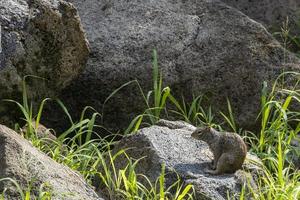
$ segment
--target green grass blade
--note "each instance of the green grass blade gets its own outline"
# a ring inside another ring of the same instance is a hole
[[[38,113],[35,122],[36,120],[35,128],[37,129],[40,122],[41,116],[42,116],[42,112],[44,107],[44,105],[48,100],[52,100],[49,98],[45,98],[47,99],[44,99],[41,103],[39,107]]]
[[[64,112],[67,116],[71,124],[73,125],[74,123],[70,114],[65,106],[61,100],[57,99],[56,100],[57,102],[63,110]]]

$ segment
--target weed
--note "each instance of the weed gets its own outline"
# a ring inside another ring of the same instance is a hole
[[[300,74],[295,72],[286,72],[279,76],[275,82],[269,94],[267,91],[267,86],[265,82],[261,99],[262,106],[260,115],[262,128],[258,137],[256,135],[252,134],[250,138],[252,150],[251,151],[258,155],[262,160],[265,165],[261,166],[263,173],[258,179],[258,188],[250,190],[250,195],[255,199],[260,199],[289,200],[300,199],[300,172],[295,167],[287,154],[296,154],[295,149],[291,145],[291,141],[300,131],[300,119],[299,121],[300,112],[292,109],[300,105],[300,92],[299,88]],[[289,87],[285,84],[288,82]],[[294,82],[294,86],[290,84]]]
[[[163,87],[163,80],[161,71],[159,69],[156,50],[153,50],[152,74],[153,76],[153,89],[145,95],[142,88],[137,80],[133,80],[126,83],[122,85],[111,93],[106,99],[103,104],[102,109],[102,116],[104,116],[104,108],[107,102],[118,92],[125,87],[131,84],[136,84],[145,103],[146,107],[144,112],[133,119],[128,127],[125,131],[125,134],[128,134],[132,132],[136,132],[140,127],[142,123],[146,123],[155,124],[160,118],[162,110],[164,110],[166,106],[166,102],[170,94],[170,87]]]
[[[294,31],[297,33],[292,33],[289,28],[289,18],[285,18],[287,19],[284,21],[280,31],[273,33],[274,36],[277,37],[279,36],[279,38],[282,42],[285,49],[290,50],[290,51],[295,53],[299,58],[300,56],[300,39],[299,30]],[[296,24],[296,28],[300,29],[300,21],[298,18],[298,22]],[[284,63],[286,63],[286,55],[284,55]]]
[[[132,161],[127,155],[125,150],[121,150],[113,154],[110,151],[106,153],[108,158],[104,158],[102,154],[98,154],[101,159],[101,163],[100,170],[97,174],[99,178],[102,185],[102,191],[106,191],[106,194],[109,199],[127,199],[154,200],[158,199],[171,200],[193,199],[193,186],[189,184],[184,186],[181,182],[178,176],[177,179],[172,185],[167,188],[165,186],[165,167],[166,166],[162,165],[162,170],[160,175],[157,179],[154,184],[149,180],[149,178],[142,174],[136,174],[136,167],[142,158],[135,161]],[[121,169],[117,170],[115,164],[121,156],[126,160],[127,158],[127,164]]]
[[[120,90],[130,84],[137,84],[146,105],[145,111],[132,120],[124,134],[137,131],[143,122],[153,124],[160,119],[168,101],[176,107],[171,112],[188,122],[198,125],[206,125],[215,126],[222,130],[221,125],[213,123],[214,117],[211,107],[203,107],[202,102],[203,96],[196,96],[189,105],[183,98],[180,103],[171,93],[170,87],[163,88],[162,74],[159,70],[156,51],[153,51],[153,89],[145,95],[137,80],[130,81],[117,89],[104,101],[102,115],[98,113],[91,107],[86,107],[83,111],[79,121],[75,122],[62,102],[57,101],[68,117],[71,124],[70,128],[60,134],[56,140],[46,142],[47,138],[38,138],[36,133],[41,117],[44,105],[49,99],[45,99],[40,103],[38,112],[34,113],[32,105],[28,102],[24,77],[23,104],[10,100],[6,100],[16,104],[23,114],[27,127],[24,137],[56,161],[80,172],[89,183],[95,178],[100,179],[100,186],[110,199],[179,199],[193,199],[193,185],[183,185],[179,178],[168,189],[165,184],[165,167],[163,164],[161,174],[153,184],[145,175],[135,173],[140,160],[133,160],[128,157],[125,149],[112,153],[111,147],[114,143],[106,138],[102,138],[94,131],[95,127],[105,128],[95,123],[97,117],[104,118],[104,106],[109,99]],[[269,93],[265,82],[261,98],[261,111],[257,119],[261,119],[261,131],[256,134],[238,128],[234,119],[231,103],[227,99],[228,115],[222,112],[221,115],[233,131],[247,134],[251,145],[251,151],[260,157],[263,162],[262,169],[264,174],[259,176],[256,189],[249,187],[241,191],[240,199],[246,199],[249,195],[255,199],[291,200],[300,198],[299,170],[295,168],[288,156],[289,153],[297,153],[291,145],[291,141],[300,131],[300,113],[297,109],[300,102],[300,91],[299,86],[300,74],[296,72],[285,72],[277,78]],[[32,189],[21,189],[13,179],[1,179],[0,181],[13,181],[22,198],[26,200]],[[123,168],[117,169],[115,162],[121,155],[128,160]],[[95,113],[90,117],[86,117],[87,110],[91,110]],[[47,197],[48,193],[41,193]],[[4,192],[0,198],[4,198]]]
[[[47,183],[45,183],[41,184],[38,190],[38,195],[34,194],[33,188],[32,187],[33,183],[29,183],[27,188],[22,188],[18,182],[11,178],[2,178],[1,180],[0,178],[0,182],[5,182],[6,184],[6,185],[10,183],[14,186],[15,189],[19,196],[22,200],[50,200],[52,196],[51,190],[49,188]],[[5,188],[0,197],[0,200],[5,200],[7,189],[6,190]]]

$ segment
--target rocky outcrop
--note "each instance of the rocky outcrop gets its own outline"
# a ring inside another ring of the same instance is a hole
[[[0,64],[0,99],[8,98],[17,100],[21,99],[22,83],[23,77],[27,75],[34,75],[41,78],[27,78],[28,90],[28,94],[31,99],[35,100],[45,96],[53,96],[68,85],[84,68],[89,52],[88,44],[81,26],[80,20],[75,7],[65,1],[57,0],[0,0],[0,7],[1,41]],[[2,103],[0,104],[1,121],[4,121],[3,116],[6,116],[14,110],[10,108]]]
[[[239,10],[244,13],[251,18],[261,23],[271,30],[280,30],[280,29],[288,16],[290,24],[290,29],[295,32],[295,31],[299,33],[299,28],[296,24],[300,22],[300,0],[221,0],[231,6]]]
[[[64,199],[73,200],[80,200],[84,199],[95,200],[102,200],[89,185],[84,180],[78,173],[73,171],[67,167],[57,163],[43,153],[38,150],[14,131],[0,124],[0,158],[1,162],[0,167],[0,179],[9,177],[17,181],[23,190],[29,188],[29,183],[32,188],[31,194],[38,194],[38,191],[42,183],[48,186],[44,188],[51,194],[51,199],[58,200]],[[18,191],[12,183],[8,181],[0,181],[0,187],[1,195],[4,188],[6,188],[5,199],[20,199]]]
[[[206,143],[191,138],[191,133],[196,128],[183,122],[173,122],[162,120],[157,125],[139,130],[136,134],[125,137],[115,146],[114,151],[117,152],[122,149],[127,149],[126,153],[130,158],[137,159],[141,158],[135,172],[145,174],[153,183],[157,178],[161,171],[161,164],[165,163],[167,172],[166,174],[167,186],[177,179],[177,175],[173,171],[175,170],[184,183],[194,185],[196,194],[196,199],[219,199],[217,200],[227,199],[227,194],[238,196],[241,190],[241,185],[248,180],[255,187],[252,177],[255,178],[259,172],[259,168],[256,164],[251,164],[250,160],[254,160],[260,162],[255,156],[248,154],[243,167],[252,173],[252,176],[247,172],[240,170],[234,174],[230,174],[215,176],[209,175],[203,171],[210,166],[213,156]],[[115,162],[116,167],[119,169],[123,167],[127,164],[127,159],[119,157]]]
[[[193,95],[204,94],[210,97],[213,107],[217,110],[227,108],[226,97],[230,99],[238,124],[245,128],[252,127],[258,114],[262,84],[264,80],[271,82],[284,70],[300,71],[299,62],[294,55],[284,50],[280,45],[266,30],[263,26],[237,10],[219,1],[213,0],[198,0],[184,1],[162,0],[129,1],[121,0],[91,0],[87,1],[75,0],[70,0],[77,8],[91,46],[91,53],[86,69],[79,78],[72,82],[71,86],[64,90],[60,97],[66,104],[72,113],[78,117],[83,107],[87,105],[94,107],[97,111],[101,111],[104,100],[117,88],[130,80],[137,79],[145,91],[150,90],[152,85],[152,72],[151,65],[153,49],[157,49],[159,62],[164,78],[164,84],[170,86],[173,93],[179,97],[183,94],[187,102]],[[128,126],[133,117],[144,111],[145,104],[136,85],[124,88],[107,103],[104,110],[104,118],[105,126],[116,129]],[[49,113],[49,120],[60,121],[60,115],[51,107],[52,117]]]

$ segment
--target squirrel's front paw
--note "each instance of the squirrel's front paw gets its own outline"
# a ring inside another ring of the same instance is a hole
[[[213,170],[217,169],[216,168],[216,166],[214,161],[213,159],[210,165],[210,168]]]
[[[218,174],[218,172],[216,170],[206,169],[205,168],[204,172],[209,174],[214,175]]]

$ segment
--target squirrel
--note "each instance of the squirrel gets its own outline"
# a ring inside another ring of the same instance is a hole
[[[233,173],[239,169],[241,169],[243,163],[246,157],[247,151],[247,147],[242,138],[238,134],[230,132],[220,132],[210,127],[201,127],[192,132],[191,136],[197,140],[201,140],[207,143],[214,156],[214,159],[212,163],[212,170],[208,169],[204,171],[210,174],[217,175],[227,173]]]

